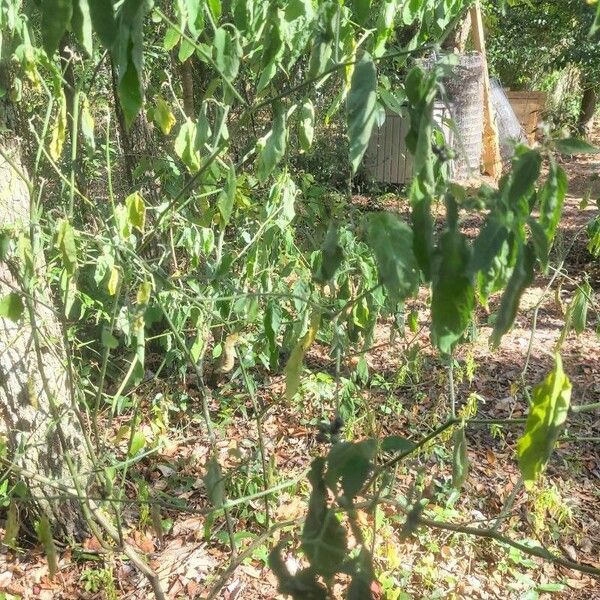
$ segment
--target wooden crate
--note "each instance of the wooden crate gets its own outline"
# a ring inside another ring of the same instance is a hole
[[[372,178],[377,182],[395,184],[408,184],[412,178],[414,173],[413,159],[406,147],[405,138],[409,130],[409,122],[407,117],[401,116],[388,110],[385,121],[381,128],[374,127],[364,161],[364,165]],[[451,130],[444,122],[451,117],[445,104],[435,102],[434,111],[434,120],[442,129],[447,140],[451,140]]]
[[[534,141],[540,114],[544,110],[546,99],[546,93],[537,91],[513,91],[507,90],[506,93],[510,103],[530,143]]]

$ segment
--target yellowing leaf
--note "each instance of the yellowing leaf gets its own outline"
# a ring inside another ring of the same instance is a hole
[[[56,116],[56,120],[53,124],[51,140],[49,148],[49,153],[52,159],[56,162],[60,157],[63,150],[66,135],[67,121],[67,110],[66,99],[64,93],[61,93],[59,103],[58,112]]]
[[[154,120],[161,130],[164,135],[168,135],[176,122],[176,119],[169,106],[161,96],[157,96],[155,109],[153,115]]]
[[[90,110],[88,98],[84,95],[81,105],[81,121],[80,126],[83,139],[86,146],[91,151],[95,150],[95,139],[94,132],[95,122]]]
[[[36,527],[38,538],[44,549],[47,558],[49,575],[51,580],[58,571],[58,564],[56,547],[52,535],[51,525],[46,515],[43,515],[38,522]]]
[[[142,283],[139,288],[137,294],[136,298],[137,304],[142,305],[148,304],[152,291],[152,281],[148,280]]]
[[[127,219],[132,228],[136,228],[141,232],[143,232],[145,224],[145,203],[143,198],[140,193],[137,191],[130,195],[125,199],[125,203],[127,210]]]
[[[57,225],[56,246],[60,253],[63,264],[68,274],[72,275],[75,271],[77,267],[77,252],[74,231],[69,221],[65,219],[61,219]]]
[[[119,272],[117,268],[113,267],[110,272],[110,276],[107,285],[108,291],[111,296],[115,295],[117,291],[119,282]]]
[[[303,361],[305,353],[312,344],[316,336],[320,322],[320,310],[315,310],[311,316],[309,328],[305,335],[298,341],[291,353],[285,368],[286,384],[286,398],[289,400],[293,399],[298,390]]]
[[[557,353],[555,367],[543,382],[533,389],[533,399],[527,420],[524,434],[517,442],[517,453],[520,469],[526,485],[530,486],[537,480],[544,469],[551,455],[562,426],[566,420],[569,407],[572,387],[568,377],[563,370],[561,357]]]

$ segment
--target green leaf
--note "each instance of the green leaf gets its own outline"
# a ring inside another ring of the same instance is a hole
[[[539,221],[546,234],[549,244],[551,244],[554,239],[562,211],[567,191],[568,183],[567,177],[565,171],[557,165],[555,161],[551,158],[547,179],[544,185],[539,192],[540,206],[539,213],[540,211]]]
[[[221,16],[221,1],[219,0],[207,0],[208,5],[211,12],[215,21],[219,20]]]
[[[264,323],[265,335],[267,340],[270,360],[270,366],[273,370],[276,366],[279,355],[279,348],[277,342],[277,338],[281,324],[281,308],[280,304],[270,299],[265,310]]]
[[[73,12],[73,0],[41,0],[41,27],[42,43],[45,51],[51,59],[58,47],[59,43],[69,26]]]
[[[36,532],[39,540],[44,549],[48,564],[49,577],[51,580],[58,571],[58,563],[57,552],[53,537],[51,526],[48,518],[44,513],[40,518],[36,525]]]
[[[513,323],[517,313],[521,297],[527,287],[532,283],[534,276],[535,253],[530,245],[525,246],[521,245],[513,272],[502,297],[500,308],[494,327],[490,341],[493,348],[498,347],[504,334],[509,331]]]
[[[527,150],[513,159],[512,170],[508,181],[507,194],[507,201],[510,208],[516,208],[522,200],[528,200],[534,190],[534,186],[539,176],[542,161],[540,153],[535,150]]]
[[[536,255],[540,262],[544,271],[547,270],[550,247],[548,239],[545,231],[538,221],[532,218],[531,217],[528,221],[532,236],[531,238]]]
[[[175,140],[174,147],[175,152],[191,173],[196,173],[200,167],[200,154],[198,150],[197,128],[195,124],[188,118],[181,126]]]
[[[90,56],[93,54],[92,29],[92,25],[88,0],[73,0],[73,11],[71,23],[73,31],[79,41]]]
[[[187,25],[189,30],[194,38],[198,38],[198,37],[204,28],[204,12],[203,14],[204,4],[203,0],[185,0],[187,19]]]
[[[298,134],[301,148],[304,152],[308,152],[311,147],[313,142],[315,113],[312,101],[306,100],[303,104],[300,110],[299,130]]]
[[[354,19],[358,24],[362,25],[368,18],[370,13],[371,5],[371,0],[352,0],[352,14]]]
[[[180,32],[176,29],[172,27],[169,27],[166,32],[163,42],[163,49],[166,51],[171,51],[179,42],[181,38]]]
[[[443,354],[450,354],[456,344],[460,339],[471,320],[474,304],[474,287],[472,278],[469,274],[469,267],[471,260],[471,252],[466,237],[456,229],[446,231],[442,236],[439,247],[434,258],[432,278],[431,325],[431,335],[432,341]]]
[[[585,329],[587,322],[587,316],[589,301],[593,296],[593,289],[587,280],[580,286],[579,286],[575,295],[568,308],[568,318],[574,329],[578,335],[581,335]]]
[[[517,453],[520,469],[526,485],[531,486],[539,477],[543,471],[552,453],[562,427],[566,420],[569,408],[572,387],[568,377],[563,370],[561,357],[557,354],[555,360],[555,367],[548,375],[544,381],[534,388],[532,404],[528,416],[523,436],[517,441]]]
[[[9,292],[7,295],[0,299],[0,317],[7,318],[16,323],[22,316],[24,309],[24,305],[19,295],[15,292]]]
[[[101,332],[101,343],[103,347],[110,349],[114,349],[119,346],[119,342],[117,338],[113,335],[108,327],[104,326]]]
[[[376,115],[377,85],[377,73],[375,65],[369,54],[365,52],[355,65],[347,100],[347,113],[348,135],[350,146],[350,159],[353,173],[357,171],[368,145]]]
[[[274,107],[273,125],[271,131],[258,141],[258,151],[257,174],[258,180],[262,183],[266,181],[285,154],[286,142],[286,114],[282,105],[278,103]]]
[[[55,244],[60,253],[63,264],[68,274],[73,275],[77,268],[77,250],[75,240],[74,230],[69,221],[65,219],[58,220],[58,222],[56,227],[57,231]]]
[[[155,107],[153,113],[153,119],[160,128],[164,135],[168,135],[176,122],[176,119],[167,102],[159,95],[156,99]]]
[[[95,149],[95,136],[94,132],[95,122],[90,110],[87,96],[83,96],[81,103],[80,115],[80,127],[85,146],[89,151],[93,152]]]
[[[128,454],[129,457],[134,457],[139,454],[146,444],[146,438],[144,432],[138,429],[133,435],[130,446]]]
[[[3,543],[10,548],[16,547],[17,540],[20,527],[20,521],[16,499],[11,499],[6,516],[5,532],[4,535]]]
[[[377,450],[377,442],[373,439],[368,439],[357,443],[339,442],[332,447],[327,458],[327,472],[325,476],[325,480],[328,486],[333,492],[337,493],[337,483],[340,482],[344,495],[348,501],[352,500],[361,489],[371,471],[373,458]]]
[[[347,557],[347,546],[346,533],[335,511],[327,507],[327,489],[323,478],[324,460],[320,457],[313,460],[308,478],[313,489],[310,497],[308,510],[302,534],[302,547],[311,565],[318,573],[327,577],[337,573]]]
[[[238,75],[240,56],[242,52],[238,39],[232,36],[229,30],[222,27],[215,31],[212,45],[215,64],[219,72],[229,81],[233,80]]]
[[[396,215],[386,212],[370,215],[367,219],[366,242],[375,254],[380,279],[394,300],[399,301],[404,299],[414,293],[419,283],[418,269],[413,250],[413,236],[411,228]]]
[[[420,177],[415,177],[410,187],[409,195],[411,206],[411,219],[414,238],[413,247],[414,254],[419,266],[427,282],[431,279],[431,264],[434,247],[433,239],[434,235],[434,224],[431,212],[431,205],[432,199]]]
[[[218,208],[223,220],[224,225],[228,225],[233,211],[235,200],[237,185],[237,180],[234,163],[230,162],[227,177],[223,191],[219,195],[217,202]]]
[[[143,104],[143,23],[148,4],[145,0],[125,0],[119,12],[119,34],[117,38],[116,51],[118,78],[118,94],[127,127],[131,126]]]
[[[456,428],[453,433],[453,442],[454,446],[453,453],[453,463],[452,484],[455,489],[460,490],[467,478],[469,469],[469,460],[467,452],[467,445],[464,425]]]
[[[319,283],[323,284],[329,281],[333,278],[340,266],[344,258],[344,253],[339,243],[338,228],[331,222],[321,248],[321,253],[320,260],[313,274],[313,279]]]
[[[320,312],[316,309],[311,316],[309,328],[305,335],[297,342],[291,353],[285,366],[286,386],[286,398],[291,401],[298,391],[304,356],[309,347],[311,346],[316,336],[320,322]]]
[[[207,470],[203,480],[206,487],[208,499],[214,507],[218,508],[223,505],[225,498],[225,484],[220,465],[215,455],[213,453],[207,464]]]
[[[494,260],[499,254],[508,237],[509,232],[504,223],[500,215],[496,213],[491,213],[488,217],[474,243],[472,256],[469,271],[473,275],[480,271],[485,273],[491,268]]]
[[[113,0],[91,0],[89,8],[93,28],[102,43],[107,49],[111,49],[118,33],[118,29],[115,18]]]
[[[129,195],[125,200],[125,204],[127,211],[128,222],[132,228],[136,228],[143,233],[145,225],[145,216],[146,212],[144,199],[138,191],[136,191]]]
[[[380,448],[382,452],[401,452],[403,453],[411,450],[415,447],[415,443],[403,437],[395,435],[391,435],[393,436],[388,436],[382,439],[381,442]]]
[[[585,140],[577,138],[567,138],[555,141],[555,146],[559,153],[565,155],[596,154],[600,153],[600,149],[590,144]]]

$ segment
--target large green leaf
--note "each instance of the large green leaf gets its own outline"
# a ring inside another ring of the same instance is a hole
[[[73,0],[41,0],[41,31],[43,47],[50,58],[57,49],[60,41],[70,24],[73,11]]]
[[[365,482],[371,470],[373,458],[377,450],[377,442],[373,439],[368,439],[357,443],[345,442],[339,442],[333,446],[327,458],[328,467],[325,480],[329,488],[336,493],[339,480],[344,494],[348,501],[352,500],[360,490]]]
[[[111,49],[118,34],[118,28],[115,18],[113,0],[91,0],[89,8],[93,28],[102,43],[107,49]]]
[[[377,74],[375,65],[369,54],[365,52],[355,65],[347,100],[348,135],[350,146],[350,160],[353,172],[356,172],[368,145],[376,115],[377,83]]]
[[[538,194],[540,202],[539,213],[539,223],[544,230],[549,243],[551,244],[555,236],[567,191],[568,183],[567,177],[565,171],[551,158],[547,179],[544,185]]]
[[[271,174],[284,155],[286,146],[286,114],[284,108],[279,104],[274,105],[274,113],[272,129],[258,143],[258,149],[257,176],[260,182],[264,182]]]
[[[16,323],[21,317],[24,310],[24,306],[21,297],[15,292],[11,292],[0,299],[0,318],[7,318]]]
[[[413,249],[417,262],[427,281],[431,280],[431,264],[434,245],[434,223],[431,211],[431,197],[427,190],[427,187],[418,177],[413,179],[410,189],[409,196],[411,204],[411,215],[412,227],[414,234]]]
[[[363,24],[368,18],[370,13],[371,5],[371,0],[352,0],[352,12],[354,20],[359,24]]]
[[[143,104],[143,22],[148,5],[146,0],[125,0],[119,12],[119,32],[116,45],[116,54],[118,70],[118,94],[127,127],[132,124]]]
[[[511,328],[517,313],[521,297],[527,287],[532,283],[534,275],[535,253],[530,245],[525,246],[521,245],[515,266],[506,288],[502,297],[500,308],[490,340],[492,347],[498,347],[504,334]]]
[[[475,241],[470,266],[470,273],[474,276],[478,271],[486,272],[491,268],[494,260],[499,254],[504,244],[508,238],[509,232],[499,213],[491,213],[486,220]]]
[[[471,259],[471,252],[466,237],[455,229],[447,230],[442,236],[439,247],[434,258],[434,266],[432,275],[431,332],[432,341],[443,354],[450,354],[464,332],[471,319],[474,305],[474,288],[472,278],[469,274],[469,266]]]
[[[517,442],[517,453],[520,469],[526,485],[532,485],[538,478],[543,471],[551,455],[562,427],[566,420],[569,408],[571,395],[571,384],[568,377],[563,370],[561,357],[557,353],[555,366],[543,382],[534,388],[532,401],[523,436]]]
[[[308,151],[312,145],[314,134],[314,127],[315,113],[312,101],[306,100],[303,104],[300,110],[298,135],[301,148],[304,152]]]
[[[313,462],[308,477],[312,487],[312,491],[309,502],[309,507],[302,534],[302,547],[312,567],[319,573],[325,576],[330,576],[338,572],[347,557],[347,549],[346,532],[335,511],[327,507],[327,489],[323,478],[324,462],[323,458],[316,458]]]
[[[600,153],[600,149],[582,139],[576,138],[564,138],[566,139],[555,140],[555,148],[562,154],[567,155],[596,154]]]
[[[93,54],[92,31],[92,23],[90,13],[90,9],[88,0],[73,0],[73,11],[71,23],[73,31],[79,41],[90,56]]]
[[[380,279],[392,297],[399,301],[411,295],[416,289],[419,281],[417,264],[413,251],[413,236],[411,228],[396,215],[386,212],[369,215],[367,219],[366,236],[367,243],[374,252],[377,263]]]
[[[527,201],[533,192],[535,183],[539,177],[542,160],[539,152],[535,150],[526,150],[513,159],[512,170],[507,183],[506,196],[509,207],[516,209],[522,201]]]
[[[319,283],[325,283],[329,281],[334,277],[344,258],[343,250],[339,244],[339,239],[337,227],[332,223],[328,226],[328,230],[321,248],[320,259],[313,275],[314,279]]]

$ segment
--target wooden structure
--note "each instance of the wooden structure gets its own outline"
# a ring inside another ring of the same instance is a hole
[[[480,2],[477,0],[470,11],[474,48],[482,54],[484,62],[484,100],[483,146],[482,161],[482,171],[496,180],[501,176],[502,168],[502,161],[501,157],[498,130],[495,123],[491,97],[489,76],[483,24],[481,12]]]
[[[375,181],[382,183],[395,184],[406,184],[410,182],[414,174],[413,163],[413,158],[406,147],[405,138],[409,130],[409,119],[391,111],[386,111],[386,120],[380,128],[374,128],[370,139],[364,162],[366,168]],[[434,120],[442,130],[446,140],[450,143],[453,133],[446,123],[450,117],[450,113],[447,107],[441,102],[436,102],[433,111]]]
[[[529,143],[533,143],[539,120],[539,117],[545,106],[546,100],[546,95],[544,92],[520,91],[513,91],[507,90],[506,93],[509,101],[526,136]]]

